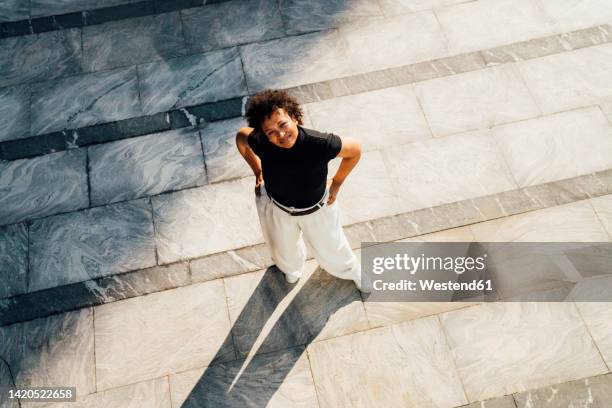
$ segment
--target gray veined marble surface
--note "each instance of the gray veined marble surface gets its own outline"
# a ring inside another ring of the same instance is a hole
[[[540,116],[541,112],[524,83],[518,69],[512,65],[502,65],[418,83],[413,87],[434,136],[443,136],[520,120]]]
[[[612,168],[612,127],[599,108],[595,106],[563,112],[500,126],[493,128],[492,132],[519,186],[535,185],[557,180],[564,179]]]
[[[136,68],[121,69],[37,83],[32,88],[32,115],[31,130],[33,135],[68,129],[78,128],[102,122],[108,122],[138,116],[142,114],[139,100]]]
[[[508,302],[504,303],[487,303],[444,313],[440,315],[457,368],[470,401],[478,401],[497,396],[560,383],[571,380],[606,373],[608,370],[574,303],[544,302]]]
[[[27,226],[23,223],[0,227],[0,298],[9,297],[26,292],[26,283],[27,263],[28,245]]]
[[[4,22],[15,21],[23,20],[29,18],[29,0],[3,0],[0,4],[0,23]]]
[[[26,85],[18,85],[0,89],[0,117],[3,119],[0,122],[0,142],[4,141],[24,138],[29,136],[30,132],[29,128],[30,114],[30,88]]]
[[[96,338],[95,345],[97,390],[100,391],[201,367],[207,366],[213,362],[226,361],[235,359],[229,320],[227,315],[225,291],[222,280],[216,280],[129,299],[99,306],[95,308]]]
[[[563,383],[515,394],[516,406],[519,408],[546,408],[585,407],[602,408],[607,407],[612,399],[612,375],[608,374]]]
[[[30,227],[30,265],[29,290],[34,291],[128,271],[154,266],[156,262],[153,235],[153,226],[149,201],[144,199],[46,218],[33,222]]]
[[[198,131],[190,128],[186,128],[89,147],[89,157],[91,196],[92,205],[97,205],[133,199],[148,195],[152,195],[171,190],[176,190],[206,184],[206,176],[201,144]]]
[[[599,103],[609,98],[612,94],[612,83],[611,79],[612,65],[612,42],[595,46],[521,62],[517,66],[529,90],[544,113],[552,113]]]
[[[149,381],[140,382],[121,387],[115,388],[107,391],[103,391],[77,398],[76,402],[71,402],[59,406],[63,408],[96,408],[107,407],[136,408],[172,408],[168,379],[164,377],[160,377]],[[29,405],[23,408],[57,408],[59,404],[40,405],[40,403],[32,403],[31,407]]]
[[[78,11],[88,10],[125,4],[138,2],[140,0],[31,0],[31,13],[33,18],[36,17],[47,16],[61,14]]]
[[[236,133],[242,127],[247,126],[246,120],[241,117],[228,120],[215,122],[209,124],[200,131],[209,181],[212,183],[235,178],[248,176],[253,174],[251,169],[236,148]]]
[[[495,398],[482,401],[475,402],[471,404],[460,407],[463,408],[516,408],[516,406],[513,398],[510,394],[510,396],[504,396],[499,398]]]
[[[127,66],[145,62],[184,55],[186,51],[178,12],[175,12],[116,21],[83,28],[83,56],[85,65],[89,71],[94,71],[116,67]]]
[[[307,355],[303,346],[277,352],[256,356],[246,365],[243,359],[170,375],[169,379],[172,398],[174,407],[190,408],[203,407],[228,408],[241,407],[255,408],[259,407],[280,408],[288,407],[295,408],[306,408],[319,407]]]
[[[349,74],[352,68],[345,63],[347,58],[347,44],[345,39],[339,35],[336,29],[296,36],[290,36],[274,40],[240,46],[240,50],[248,86],[251,94],[267,88],[284,88],[342,77]],[[299,59],[293,56],[299,52]]]
[[[89,205],[86,168],[86,153],[84,149],[75,149],[34,158],[7,162],[0,161],[0,225],[9,224],[25,220],[84,208]]]
[[[229,47],[234,45],[267,40],[282,37],[284,33],[283,24],[276,0],[261,0],[243,1],[239,0],[207,5],[203,7],[187,9],[181,11],[187,45],[191,52],[200,52]]]
[[[315,260],[306,262],[302,277],[296,287],[287,283],[283,274],[275,267],[260,271],[224,278],[235,347],[238,357],[245,357],[250,353],[262,354],[318,341],[368,329],[369,325],[359,293],[352,282],[334,277],[320,268]]]
[[[255,206],[254,177],[249,177],[240,180],[208,185],[202,187],[151,197],[154,214],[156,241],[160,264],[165,264],[180,260],[238,248],[263,242],[263,238]]]
[[[165,60],[142,65],[138,67],[143,108],[145,114],[152,114],[191,105],[238,97],[248,93],[239,54],[236,48],[231,48],[207,53]]]
[[[296,34],[337,27],[338,25],[361,18],[382,15],[382,11],[378,3],[367,0],[283,0],[280,2],[281,12],[285,21],[287,34]]]
[[[75,386],[77,397],[95,392],[94,371],[94,342],[93,315],[90,307],[79,310],[8,326],[0,327],[0,355],[4,357],[10,365],[18,387],[46,387]]]
[[[321,407],[428,407],[457,407],[467,403],[461,380],[453,363],[453,356],[449,349],[445,334],[436,316],[427,317],[394,325],[363,331],[310,344],[308,350],[314,380]]]
[[[77,29],[71,29],[38,34],[0,39],[0,87],[23,82],[45,80],[70,75],[82,72],[81,59],[81,32]]]

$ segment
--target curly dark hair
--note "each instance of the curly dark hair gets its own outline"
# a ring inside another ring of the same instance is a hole
[[[303,125],[303,111],[297,99],[286,91],[282,90],[266,89],[248,98],[246,109],[246,115],[248,126],[254,128],[257,132],[262,132],[261,125],[264,119],[269,117],[276,109],[282,108],[289,115],[294,117],[300,125]]]

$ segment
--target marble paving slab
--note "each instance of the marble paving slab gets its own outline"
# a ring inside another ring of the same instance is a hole
[[[436,9],[456,4],[465,2],[470,0],[378,0],[385,15],[390,16],[399,15],[397,14],[413,13],[422,10]]]
[[[31,35],[0,39],[0,87],[24,82],[46,80],[76,74],[82,72],[81,30],[77,29],[71,29]]]
[[[235,359],[230,333],[230,326],[222,280],[216,280],[98,306],[95,309],[96,342],[95,340],[97,390],[101,391],[116,387],[208,365],[213,361],[226,361]]]
[[[190,128],[181,129],[92,146],[88,148],[92,205],[98,205],[158,194],[167,191],[176,190],[206,184],[206,175],[199,132]]]
[[[473,305],[478,302],[378,302],[370,301],[366,297],[364,304],[369,323],[373,327],[386,326],[392,324],[411,320]],[[474,238],[469,227],[461,227],[433,233],[422,235],[412,238],[405,239],[397,242],[463,242],[474,241]]]
[[[596,214],[612,240],[612,195],[605,195],[592,199],[591,202],[595,210]]]
[[[413,321],[344,336],[311,344],[308,349],[313,375],[319,398],[321,408],[346,406],[357,407],[454,407],[467,403],[460,380],[454,367],[444,334],[436,317],[429,317]]]
[[[252,94],[268,88],[278,88],[282,89],[304,84],[333,79],[347,75],[350,71],[350,67],[338,61],[346,61],[346,41],[335,29],[297,36],[291,36],[280,39],[239,46],[249,90]],[[287,58],[296,51],[300,49],[300,58]]]
[[[229,47],[239,44],[258,42],[283,37],[284,29],[277,1],[271,0],[259,0],[246,2],[234,0],[217,4],[210,4],[203,7],[186,9],[181,11],[181,15],[185,34],[185,41],[190,52],[202,52]]]
[[[342,25],[338,31],[347,41],[347,59],[346,64],[351,66],[352,73],[361,73],[413,64],[418,62],[432,60],[449,55],[447,41],[434,14],[431,10],[417,13],[387,17],[382,16],[363,19]]]
[[[82,149],[75,149],[34,158],[12,161],[0,161],[0,225],[14,223],[29,219],[80,209],[89,206],[86,167],[86,152]]]
[[[0,117],[4,118],[0,124],[0,142],[24,138],[30,135],[29,123],[30,119],[30,88],[26,85],[20,85],[4,88],[0,88]]]
[[[142,115],[138,92],[138,80],[135,68],[127,68],[66,78],[38,83],[32,86],[31,125],[32,135],[36,135],[61,130],[78,128],[104,122],[110,122]]]
[[[414,85],[414,89],[423,109],[434,136],[443,136],[464,131],[489,127],[500,124],[538,116],[540,112],[524,84],[518,71],[512,65],[502,65],[476,71],[425,81]]]
[[[493,1],[482,1],[468,2],[438,9],[436,13],[445,34],[448,39],[452,54],[456,54],[483,49],[549,35],[553,32],[550,19],[542,10],[537,1],[531,0],[497,0]],[[501,31],[499,27],[505,27]]]
[[[31,11],[32,17],[38,17],[62,14],[79,11],[108,7],[137,2],[139,0],[31,0]]]
[[[24,223],[20,223],[0,227],[0,298],[4,298],[24,293],[26,292],[27,288],[28,251],[28,231],[27,227]]]
[[[254,246],[245,247],[238,250],[232,250],[208,256],[190,261],[190,266],[193,282],[197,282],[211,280],[258,270],[271,266],[273,262],[266,244],[262,243]]]
[[[382,150],[389,176],[402,202],[402,212],[420,209],[514,189],[516,185],[493,138],[486,129],[447,137],[415,142],[410,144]]]
[[[171,402],[169,385],[167,377],[163,377],[116,388],[110,390],[87,395],[82,397],[78,397],[75,402],[42,404],[37,402],[33,402],[29,404],[24,404],[24,408],[92,408],[111,407],[134,408],[172,408]]]
[[[93,317],[91,307],[8,326],[0,327],[0,353],[7,361],[15,378],[16,386],[21,387],[50,387],[75,386],[77,397],[95,392],[94,367],[94,338]]]
[[[610,80],[612,69],[612,44],[604,44],[563,53],[544,57],[518,63],[518,68],[532,94],[544,113],[550,113],[598,103],[612,96],[612,84]]]
[[[612,302],[600,300],[609,300],[612,289],[612,278],[607,276],[581,281],[572,290],[571,295],[576,301],[576,305],[601,355],[610,370],[612,366],[612,334],[610,330],[610,323],[612,316]],[[585,301],[590,299],[594,301]]]
[[[574,303],[533,302],[507,302],[503,303],[484,303],[480,305],[449,312],[440,315],[453,357],[470,401],[476,401],[600,374],[608,371],[577,310]]]
[[[189,266],[185,263],[176,263],[171,265],[148,268],[131,272],[116,274],[81,282],[48,289],[6,299],[0,299],[0,325],[6,325],[30,320],[62,312],[116,301],[145,295],[151,293],[188,285],[194,282],[190,279]]]
[[[305,408],[318,407],[317,397],[310,371],[308,359],[303,346],[277,352],[256,356],[251,361],[240,360],[170,375],[170,388],[174,407],[192,408],[197,407],[263,407],[272,408],[301,407]]]
[[[117,67],[133,65],[140,63],[185,55],[186,51],[182,31],[181,21],[178,12],[174,12],[110,22],[83,28],[83,53],[84,63],[89,71],[95,71]]]
[[[30,263],[29,290],[34,291],[128,271],[154,266],[156,262],[154,237],[149,200],[143,199],[134,201],[112,205],[36,220],[30,225]]]
[[[578,201],[576,202],[510,216],[475,224],[470,227],[477,242],[602,242],[609,241],[609,237],[600,222],[592,207],[588,201]]]
[[[612,399],[612,375],[607,375],[597,376],[550,386],[535,390],[515,394],[516,407],[521,408],[546,408],[585,407],[606,407]]]
[[[239,54],[236,48],[217,51],[145,64],[138,67],[142,103],[145,115],[193,105],[241,96],[248,93]]]
[[[493,127],[492,132],[519,186],[524,187],[577,176],[612,168],[612,127],[599,108],[595,106],[541,117],[534,119]]]
[[[412,85],[400,86],[346,96],[305,104],[312,124],[312,128],[325,132],[330,132],[343,136],[355,138],[362,143],[362,150],[366,151],[405,144],[413,141],[431,138],[432,136],[418,101],[414,93]]]
[[[503,396],[503,397],[488,399],[484,401],[475,402],[461,407],[459,408],[516,408],[515,402],[513,396]]]
[[[378,151],[370,151],[362,155],[358,164],[351,172],[340,188],[337,199],[341,209],[340,216],[341,224],[346,225],[396,214],[402,212],[401,196],[395,189],[389,175],[382,153]],[[341,158],[335,158],[329,165],[328,179],[333,178],[341,162]]]
[[[598,242],[610,240],[587,200],[573,203],[475,224],[470,227],[477,241],[483,242]],[[523,259],[513,259],[511,265],[505,268],[512,273],[501,273],[492,267],[491,277],[496,285],[496,290],[503,299],[523,294],[527,291],[540,291],[567,286],[576,279],[576,275],[568,274],[562,269],[552,268],[544,262],[537,263],[527,257]],[[493,248],[489,253],[489,260],[493,265],[496,259],[507,259],[509,253],[505,250],[500,248],[498,253]],[[587,275],[587,271],[580,271]]]
[[[21,20],[28,19],[30,15],[30,5],[29,0],[4,0],[0,5],[0,22],[4,22],[17,21]]]
[[[273,266],[265,270],[224,279],[226,288],[233,335],[239,358],[249,354],[266,353],[363,330],[368,330],[369,326],[360,296],[352,281],[338,279],[325,272],[313,261],[309,261],[298,283],[293,285],[286,282],[284,274]]]
[[[255,206],[254,177],[249,177],[240,180],[211,185],[158,196],[152,198],[155,224],[156,242],[160,264],[170,263],[178,260],[215,253],[263,242],[263,238]]]
[[[280,3],[280,7],[287,35],[292,35],[338,27],[347,22],[374,16],[382,16],[382,11],[377,2],[373,2],[366,0],[284,0]]]
[[[254,174],[248,164],[240,154],[236,146],[236,134],[240,128],[248,126],[246,120],[241,117],[232,119],[209,123],[205,127],[200,129],[201,138],[204,151],[204,155],[209,182],[214,183],[235,178],[245,177]]]
[[[594,26],[601,24],[612,22],[612,9],[608,0],[584,0],[580,1],[564,0],[539,0],[539,5],[550,18],[554,25],[555,32],[566,32]]]

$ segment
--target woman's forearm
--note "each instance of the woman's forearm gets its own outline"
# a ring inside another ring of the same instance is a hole
[[[236,138],[237,147],[240,153],[251,168],[255,176],[260,175],[262,171],[261,162],[259,158],[252,150],[248,145],[247,136],[239,133]]]
[[[339,167],[336,173],[333,178],[334,181],[340,184],[342,184],[348,175],[357,164],[360,159],[360,154],[350,158],[343,158]]]

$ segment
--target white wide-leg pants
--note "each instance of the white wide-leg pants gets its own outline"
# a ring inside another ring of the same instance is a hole
[[[269,247],[272,258],[278,268],[286,274],[295,277],[300,277],[306,258],[306,247],[302,238],[307,241],[313,251],[313,255],[321,267],[329,273],[339,278],[360,281],[361,273],[360,261],[356,258],[342,229],[337,201],[330,205],[325,205],[313,213],[300,216],[293,216],[285,212],[271,201],[262,184],[260,196],[256,196],[256,204],[264,238]]]

